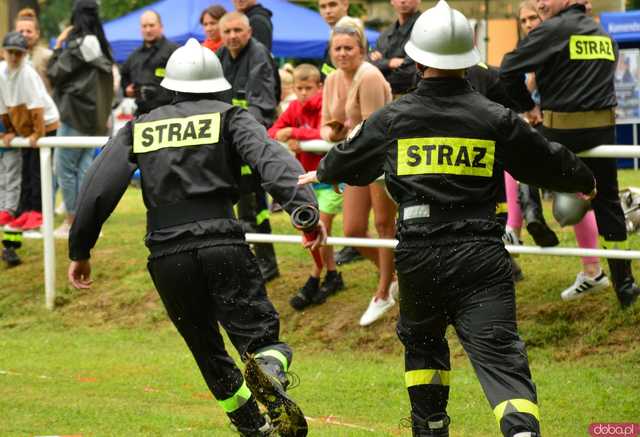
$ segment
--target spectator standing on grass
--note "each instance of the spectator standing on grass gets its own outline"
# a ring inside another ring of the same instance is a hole
[[[17,189],[13,189],[11,199],[15,199],[15,194],[19,193],[19,205],[15,205],[13,201],[8,205],[2,221],[12,229],[25,230],[33,230],[42,226],[42,207],[39,151],[36,143],[40,137],[55,135],[59,124],[59,113],[42,80],[34,68],[26,60],[28,49],[28,41],[18,32],[13,31],[6,34],[3,43],[6,62],[1,64],[0,73],[0,91],[2,103],[0,110],[6,131],[3,137],[5,147],[9,146],[12,139],[19,136],[27,138],[31,147],[21,149],[22,165],[16,160],[13,172],[21,170],[21,183]],[[15,184],[15,177],[11,185]]]
[[[407,56],[404,50],[404,46],[409,39],[414,24],[420,14],[419,10],[420,0],[391,0],[391,4],[397,16],[397,20],[380,34],[376,44],[376,49],[369,54],[369,58],[372,64],[378,67],[390,85],[395,99],[413,89],[417,80],[417,73],[414,62]]]
[[[272,15],[272,11],[264,7],[255,0],[233,0],[233,4],[237,11],[246,15],[249,21],[252,32],[252,37],[261,43],[271,52],[273,39],[273,27],[271,19]]]
[[[305,171],[314,171],[323,155],[301,150],[300,141],[320,139],[320,126],[322,111],[322,86],[320,73],[317,67],[309,64],[301,64],[293,70],[293,89],[297,99],[291,102],[287,109],[268,131],[269,136],[281,142],[288,144],[290,150],[294,152]],[[315,264],[307,281],[297,294],[291,298],[290,303],[297,310],[301,310],[310,305],[323,303],[327,296],[331,295],[344,288],[342,277],[337,271],[332,246],[323,246],[320,250],[322,262],[327,271],[324,281],[320,284],[322,268]],[[333,219],[342,209],[342,196],[334,191],[332,186],[318,183],[312,186],[318,200],[321,220],[330,236]]]
[[[157,107],[170,103],[172,94],[161,87],[160,83],[164,77],[166,64],[171,54],[177,49],[178,45],[166,39],[163,33],[164,29],[160,15],[156,11],[147,10],[140,16],[140,26],[143,44],[132,53],[121,67],[121,86],[125,96],[135,98],[137,108],[136,115],[144,114]]]
[[[52,55],[52,51],[44,45],[40,43],[40,28],[38,20],[34,10],[30,8],[26,8],[18,12],[15,22],[15,30],[21,33],[27,41],[28,45],[28,60],[36,70],[45,84],[47,90],[51,95],[52,89],[47,73],[48,62]]]
[[[362,24],[357,18],[343,17],[333,28],[330,40],[331,57],[337,69],[326,78],[323,93],[323,104],[322,123],[320,133],[322,138],[331,142],[344,140],[357,125],[383,106],[392,100],[390,86],[378,69],[366,61],[367,45]],[[396,206],[387,193],[383,182],[374,182],[366,186],[357,186],[347,185],[344,190],[343,221],[344,236],[350,237],[366,238],[370,212],[373,208],[375,225],[380,238],[393,238],[395,234],[395,224]],[[397,289],[397,283],[393,282],[394,271],[392,250],[375,248],[358,248],[359,252],[377,266],[380,276],[374,295],[360,321],[360,325],[366,326],[377,320],[396,303],[392,292]]]
[[[75,0],[72,11],[71,25],[62,31],[56,41],[53,55],[49,63],[48,74],[54,89],[54,98],[59,108],[62,121],[58,136],[98,136],[107,134],[107,122],[111,112],[111,107],[114,94],[112,67],[114,63],[109,44],[106,39],[99,15],[99,7],[95,0]],[[61,148],[57,150],[56,173],[67,213],[64,223],[54,232],[58,238],[66,238],[74,218],[77,198],[82,180],[93,159],[94,152],[93,148]]]
[[[280,87],[279,74],[272,56],[264,45],[252,37],[252,30],[247,16],[239,12],[228,12],[220,21],[223,46],[217,53],[222,65],[225,76],[232,86],[231,93],[231,101],[234,106],[242,107],[254,116],[256,120],[266,128],[270,127],[275,120],[278,101],[280,97]],[[271,228],[266,194],[259,178],[248,164],[242,167],[241,195],[238,205],[238,215],[248,231],[270,234]],[[280,275],[273,243],[255,243],[254,247],[257,260],[264,278],[269,281]]]
[[[200,23],[203,29],[206,38],[202,45],[210,49],[215,53],[221,46],[222,42],[219,25],[219,21],[227,11],[222,5],[216,4],[208,7],[202,11],[200,18]]]

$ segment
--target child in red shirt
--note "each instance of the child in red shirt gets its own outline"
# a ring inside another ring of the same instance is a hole
[[[322,110],[322,95],[320,73],[316,66],[308,64],[302,64],[294,69],[294,92],[298,100],[292,101],[285,112],[283,112],[268,132],[271,137],[288,145],[302,165],[305,171],[315,171],[323,155],[310,152],[305,152],[300,149],[300,141],[320,139],[320,126]],[[296,295],[291,298],[290,303],[294,309],[301,310],[310,305],[323,303],[327,297],[344,288],[342,277],[336,268],[332,246],[323,246],[320,250],[323,264],[327,269],[327,273],[321,285],[320,283],[321,269],[314,264],[310,276],[305,284]],[[330,235],[333,219],[342,209],[342,196],[334,191],[331,185],[318,183],[313,186],[314,191],[318,199],[321,220],[327,229],[327,234]]]

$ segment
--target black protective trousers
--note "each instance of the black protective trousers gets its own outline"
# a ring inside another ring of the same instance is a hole
[[[411,404],[414,426],[446,412],[449,393],[450,352],[445,334],[448,325],[452,325],[471,362],[504,436],[511,436],[520,431],[533,431],[539,433],[539,417],[536,392],[529,368],[525,347],[517,332],[514,286],[511,277],[511,267],[507,251],[499,240],[461,241],[440,245],[432,245],[404,240],[400,236],[400,243],[396,249],[395,258],[400,290],[400,316],[397,328],[398,335],[405,348],[405,380]]]
[[[599,233],[605,241],[616,242],[626,241],[627,237],[624,214],[620,205],[616,158],[582,158],[585,163],[592,171],[596,180],[597,195],[591,202],[592,207],[595,214]],[[543,128],[542,132],[549,140],[558,142],[566,146],[575,153],[583,151],[604,144],[615,144],[615,127],[606,127],[605,128],[562,130],[557,129]]]
[[[218,324],[222,326],[241,357],[247,352],[252,353],[268,347],[282,353],[290,365],[292,357],[291,349],[279,340],[279,316],[266,294],[264,283],[256,261],[247,244],[218,245],[157,257],[149,256],[148,269],[169,316],[189,347],[209,388],[218,401],[232,397],[244,382],[241,372],[227,352]]]

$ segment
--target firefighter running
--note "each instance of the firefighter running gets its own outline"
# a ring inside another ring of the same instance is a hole
[[[285,391],[288,385],[287,372],[292,360],[292,350],[279,339],[279,316],[267,296],[259,268],[244,238],[243,228],[233,215],[233,202],[238,200],[241,166],[247,163],[260,175],[266,189],[290,213],[300,206],[318,207],[312,189],[295,185],[303,169],[281,146],[268,138],[265,130],[246,110],[221,102],[219,93],[230,88],[217,57],[193,38],[170,56],[162,86],[176,92],[172,104],[155,109],[122,128],[107,144],[87,174],[80,197],[79,208],[69,238],[69,281],[78,288],[88,288],[90,281],[89,251],[95,245],[101,227],[121,198],[135,169],[140,168],[144,201],[147,208],[147,233],[145,241],[150,251],[148,269],[169,316],[189,347],[210,390],[242,436],[272,436],[302,437],[308,433],[304,414]],[[223,327],[246,364],[245,378],[225,349],[218,323]],[[314,225],[319,231],[318,239],[306,245],[315,249],[327,236],[321,225]],[[267,408],[268,418],[260,414],[256,399]]]
[[[555,190],[596,194],[592,172],[571,152],[560,144],[549,142],[513,112],[475,92],[464,77],[465,69],[477,64],[481,57],[474,46],[472,29],[465,17],[442,0],[418,18],[405,50],[416,63],[421,76],[417,90],[384,107],[354,129],[347,140],[333,148],[321,162],[316,173],[310,172],[300,178],[300,183],[319,182],[367,185],[384,173],[388,191],[399,206],[397,235],[399,243],[395,253],[400,292],[400,317],[396,331],[405,347],[405,381],[411,404],[413,436],[448,436],[450,420],[446,412],[449,393],[450,365],[449,349],[445,334],[448,324],[453,325],[471,361],[503,435],[509,437],[531,437],[540,435],[538,401],[524,345],[517,332],[514,288],[508,254],[501,240],[503,228],[495,218],[497,192],[505,169],[519,180]]]

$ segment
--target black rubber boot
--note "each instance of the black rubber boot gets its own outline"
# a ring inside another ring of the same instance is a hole
[[[412,427],[413,437],[449,437],[449,431],[450,417],[445,413],[436,413],[424,419],[412,412]]]
[[[364,257],[360,254],[358,250],[353,247],[347,246],[340,250],[335,256],[335,261],[337,265],[343,265],[364,259]]]
[[[559,245],[559,241],[555,233],[550,229],[545,220],[543,214],[542,204],[538,188],[525,184],[519,183],[519,200],[523,216],[526,223],[527,230],[534,240],[537,245],[543,247],[550,247]]]
[[[619,259],[607,259],[610,270],[610,276],[619,302],[622,308],[624,309],[634,304],[640,295],[640,288],[635,284],[631,266],[631,260]]]
[[[20,265],[22,262],[20,258],[16,252],[12,247],[7,247],[2,250],[2,258],[6,263],[9,267],[14,267]]]
[[[272,423],[281,437],[305,437],[308,432],[308,426],[302,410],[298,406],[287,394],[288,379],[279,360],[268,356],[255,357],[250,355],[245,361],[245,380],[248,386],[259,402],[266,407]]]
[[[310,276],[304,285],[290,300],[290,304],[295,310],[301,311],[311,305],[320,304],[325,301],[326,297],[321,294],[320,285],[320,279]]]
[[[232,412],[227,414],[230,420],[242,437],[260,437],[277,436],[276,431],[268,419],[260,413],[255,397],[252,396],[247,402],[238,409]]]
[[[254,246],[255,253],[261,273],[265,281],[268,282],[274,279],[280,275],[279,272],[275,250],[273,244],[269,243],[255,243]],[[269,220],[266,219],[256,227],[257,232],[260,233],[271,234],[271,228]]]

